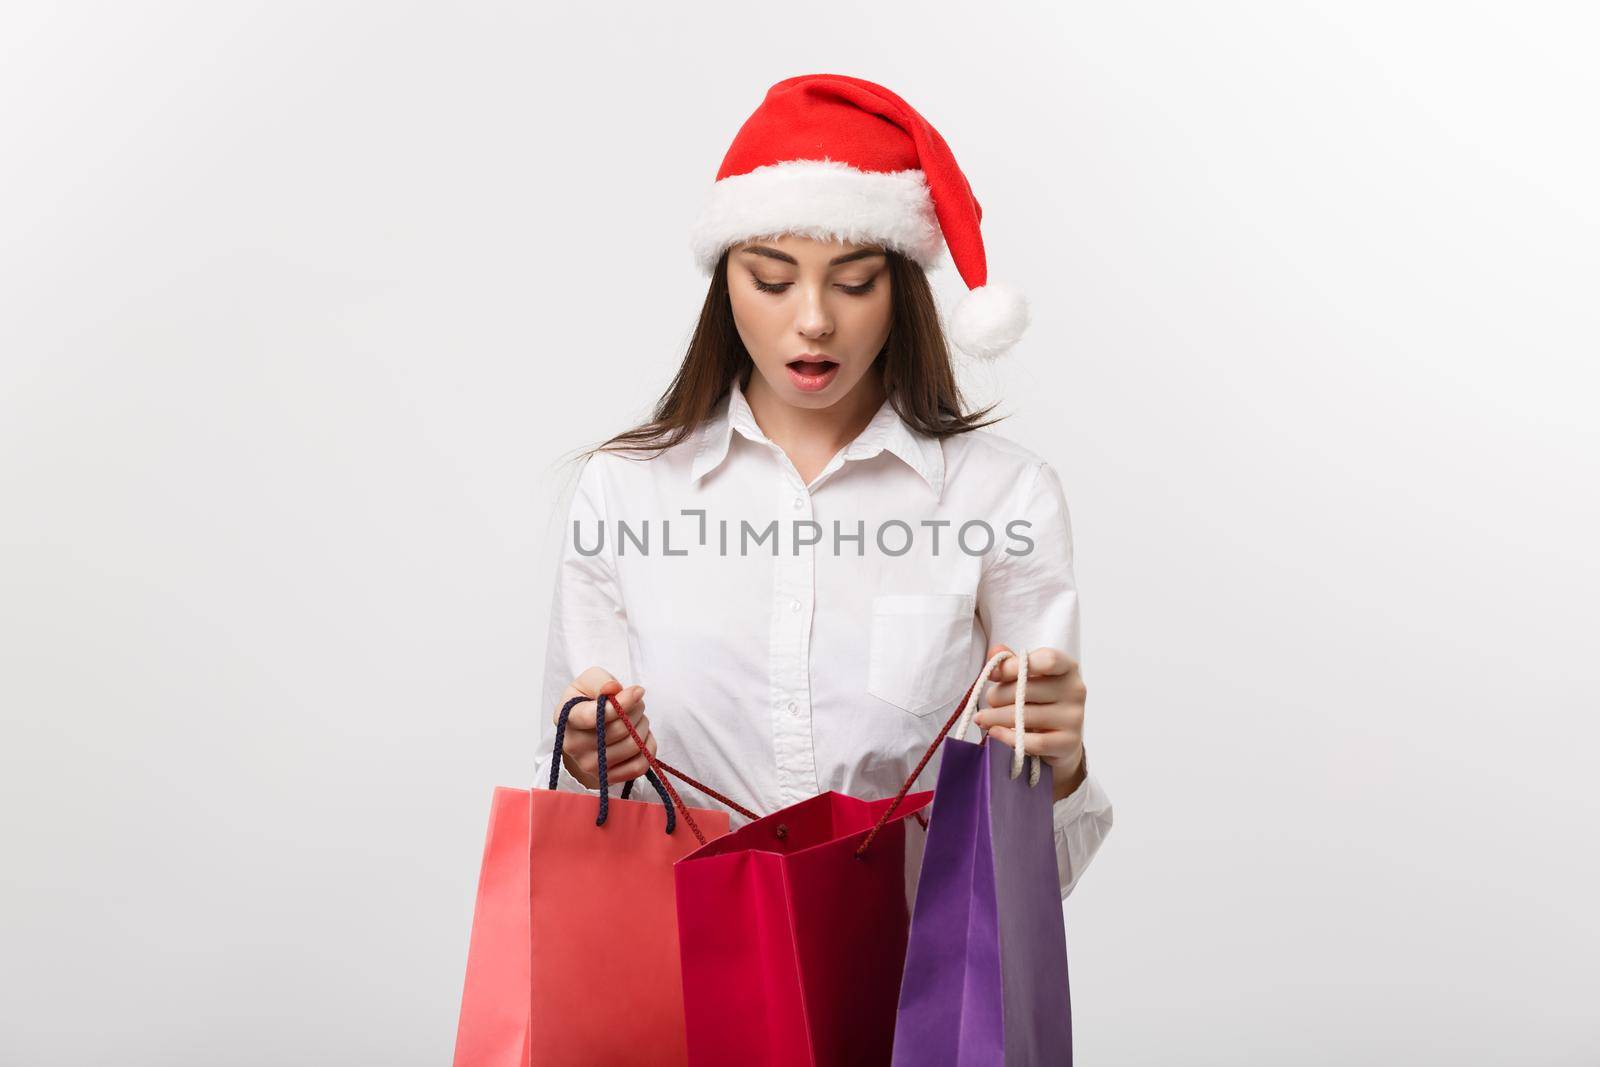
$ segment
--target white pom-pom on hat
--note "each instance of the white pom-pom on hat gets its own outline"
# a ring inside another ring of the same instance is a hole
[[[1007,283],[990,281],[985,285],[969,290],[956,305],[949,324],[950,339],[957,349],[978,360],[993,360],[1004,354],[1016,344],[1028,327],[1030,318],[1027,301],[1020,289]]]

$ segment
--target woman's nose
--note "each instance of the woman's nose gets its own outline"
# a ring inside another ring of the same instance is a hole
[[[804,293],[798,315],[797,328],[802,335],[809,338],[825,336],[832,330],[832,322],[821,293],[813,289],[809,289]]]

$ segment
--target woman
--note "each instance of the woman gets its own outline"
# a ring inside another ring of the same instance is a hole
[[[925,270],[946,248],[970,290],[951,321],[956,346],[981,359],[1002,353],[1026,327],[1026,307],[1010,289],[987,285],[978,204],[942,138],[897,95],[862,79],[813,74],[777,83],[731,145],[693,235],[697,263],[712,276],[697,328],[677,376],[647,422],[586,453],[568,515],[551,617],[542,712],[552,725],[566,700],[606,694],[608,780],[613,795],[648,766],[617,715],[627,714],[647,747],[695,778],[764,814],[830,789],[866,798],[894,795],[986,660],[998,649],[1029,649],[1024,751],[1041,756],[1052,772],[1057,865],[1065,898],[1111,827],[1111,804],[1088,773],[1082,741],[1085,689],[1078,666],[1079,622],[1068,511],[1056,472],[1037,455],[986,429],[989,410],[965,413]],[[596,699],[570,711],[559,778],[563,789],[596,787]],[[976,721],[1011,746],[1016,658],[1001,663]],[[536,781],[548,780],[554,726],[548,726]],[[693,788],[679,787],[688,805],[719,806]],[[939,762],[934,759],[914,788],[932,788]]]

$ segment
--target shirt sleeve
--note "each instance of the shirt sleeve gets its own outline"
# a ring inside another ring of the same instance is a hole
[[[533,787],[548,788],[555,736],[555,718],[565,689],[587,668],[598,665],[628,685],[633,676],[628,636],[628,622],[616,568],[614,534],[605,512],[601,457],[592,454],[583,461],[559,535],[559,558],[552,592],[540,708],[538,749]],[[558,768],[557,788],[598,795],[598,789],[588,789],[568,772],[563,762]],[[610,782],[608,794],[619,796],[623,782]]]
[[[1079,599],[1075,579],[1070,515],[1059,477],[1051,465],[1040,460],[1021,481],[1025,487],[1004,518],[1005,528],[996,532],[999,549],[980,582],[976,606],[990,644],[1004,644],[1012,649],[1054,647],[1081,663]],[[1072,794],[1054,803],[1052,813],[1060,889],[1063,899],[1071,893],[1112,826],[1112,807],[1108,796],[1086,765],[1086,778]]]

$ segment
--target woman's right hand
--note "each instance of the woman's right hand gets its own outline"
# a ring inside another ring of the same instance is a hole
[[[643,776],[650,766],[619,718],[625,712],[652,756],[656,750],[656,742],[650,732],[648,718],[644,715],[643,686],[625,687],[609,672],[597,666],[587,669],[569,685],[552,713],[552,721],[558,721],[561,707],[574,697],[583,696],[587,699],[573,706],[569,714],[563,739],[563,761],[569,773],[588,789],[599,788],[596,718],[599,694],[607,695],[605,720],[608,782],[619,783]]]

